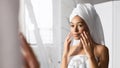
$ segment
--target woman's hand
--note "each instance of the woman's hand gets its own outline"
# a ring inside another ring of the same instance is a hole
[[[93,46],[94,48],[94,44],[90,35],[88,32],[83,31],[81,34],[81,38],[80,39],[82,43],[83,47],[88,58],[94,57],[94,50]]]
[[[69,33],[65,39],[64,45],[64,49],[63,56],[66,56],[66,58],[68,54],[70,49],[71,37],[71,33]]]
[[[67,68],[68,66],[68,58],[69,60],[68,55],[70,49],[71,37],[71,33],[69,33],[65,39],[64,45],[63,58],[62,56],[61,68]]]

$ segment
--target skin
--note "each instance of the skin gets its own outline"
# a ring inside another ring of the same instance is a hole
[[[20,36],[20,40],[22,45],[21,46],[21,52],[23,56],[24,64],[22,68],[40,68],[39,62],[38,61],[32,49],[28,43],[27,42],[25,38],[21,32],[19,35]]]
[[[64,49],[62,59],[61,68],[67,68],[68,66],[69,57],[71,56],[80,55],[86,55],[88,57],[89,65],[90,63],[90,68],[108,68],[109,58],[109,52],[107,47],[103,45],[97,43],[93,41],[92,36],[91,38],[90,33],[88,27],[85,22],[81,17],[77,16],[75,16],[72,20],[72,22],[70,24],[71,27],[70,28],[71,31],[70,32],[67,36],[64,43]],[[72,37],[77,40],[79,40],[82,42],[80,43],[75,46],[70,46],[71,41],[71,37]],[[98,57],[98,61],[96,61],[95,57]]]

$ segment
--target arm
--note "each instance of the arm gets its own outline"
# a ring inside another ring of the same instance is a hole
[[[90,68],[108,68],[109,58],[108,48],[102,45],[101,45],[97,48],[100,48],[98,50],[100,55],[99,58],[99,62],[96,61],[95,56],[92,57],[92,56],[88,58],[88,59],[90,63]]]
[[[68,66],[68,55],[70,48],[71,38],[70,40],[71,34],[69,33],[66,38],[64,44],[63,56],[62,57],[61,68],[67,68]]]
[[[90,64],[90,68],[99,68],[98,63],[95,58],[95,56],[91,57],[88,58]]]
[[[109,62],[109,51],[107,47],[103,46],[102,48],[101,46],[100,56],[100,60],[99,58],[100,62],[98,64],[99,68],[108,68]]]
[[[28,68],[39,68],[39,63],[32,49],[28,43],[27,42],[24,36],[22,35],[24,34],[20,34],[20,38],[22,46],[21,47],[21,51],[23,55],[24,61],[25,59],[25,65],[24,63],[25,66],[23,67]]]
[[[62,57],[61,68],[67,68],[68,66],[68,61],[67,63],[68,60],[67,55],[65,55]]]

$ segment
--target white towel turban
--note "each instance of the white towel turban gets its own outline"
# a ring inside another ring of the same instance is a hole
[[[104,44],[104,38],[103,29],[101,23],[101,22],[98,15],[95,10],[94,6],[92,6],[92,5],[88,3],[89,4],[77,4],[77,7],[73,9],[73,10],[70,16],[69,21],[70,21],[70,23],[74,16],[75,17],[77,15],[81,17],[86,23],[90,31],[91,36],[96,43],[103,44],[104,46],[105,42]]]

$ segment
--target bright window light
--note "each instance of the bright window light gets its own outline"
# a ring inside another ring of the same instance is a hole
[[[34,12],[35,18],[36,19],[40,34],[43,44],[52,44],[53,42],[53,11],[52,4],[52,0],[31,0],[32,6]],[[32,17],[28,17],[31,16],[29,14],[29,12],[26,5],[25,10],[25,16],[26,30],[26,35],[29,42],[29,43],[34,44],[38,43],[36,41],[36,39],[34,33],[34,29],[35,31],[34,27],[35,27],[33,23],[32,23],[30,19]]]

